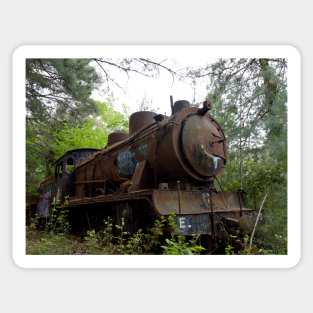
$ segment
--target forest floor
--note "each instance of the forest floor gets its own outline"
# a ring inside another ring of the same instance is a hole
[[[27,232],[26,249],[26,254],[35,255],[65,255],[69,254],[71,255],[92,254],[88,250],[88,246],[85,240],[77,236],[62,234],[52,234],[45,231],[39,231],[36,230]]]
[[[132,239],[117,243],[112,244],[112,243],[105,244],[99,240],[93,231],[89,232],[84,238],[76,235],[53,233],[37,230],[27,230],[26,251],[26,255],[107,255],[130,254],[173,254],[177,255],[184,254],[202,254],[204,249],[199,245],[184,240],[166,239],[166,245],[159,245],[158,253],[152,253],[144,247],[144,244]],[[241,251],[239,254],[274,254],[269,251],[267,252],[254,246],[251,250],[247,248]],[[235,254],[232,246],[227,244],[221,254]]]
[[[148,238],[144,239],[146,235],[141,233],[125,238],[127,237],[111,237],[109,241],[100,238],[98,233],[93,230],[87,232],[86,236],[81,236],[75,235],[36,230],[27,230],[26,241],[26,254],[31,255],[103,255],[134,254],[138,255],[149,254],[200,254],[205,249],[192,240],[187,241],[182,236],[178,238],[164,239],[163,244],[158,239],[154,244],[152,239],[147,245]]]
[[[153,226],[145,231],[139,230],[135,233],[131,234],[126,231],[124,226],[124,222],[120,225],[113,225],[111,220],[104,221],[104,226],[100,231],[88,230],[86,233],[77,235],[70,234],[68,223],[64,222],[64,217],[62,216],[60,224],[55,222],[44,225],[36,224],[36,220],[28,225],[26,229],[26,254],[33,255],[81,255],[92,254],[101,255],[134,254],[138,255],[147,254],[170,254],[174,255],[193,254],[207,254],[208,252],[202,245],[206,246],[207,241],[201,242],[202,238],[196,235],[192,236],[182,236],[177,230],[176,224],[172,216],[166,218],[162,217],[156,220]],[[242,239],[243,248],[237,249],[234,241],[229,240],[223,243],[219,243],[214,250],[218,254],[287,254],[287,239],[284,237],[268,231],[265,225],[259,227],[259,232],[253,241],[253,246],[249,245],[249,236],[245,235]]]

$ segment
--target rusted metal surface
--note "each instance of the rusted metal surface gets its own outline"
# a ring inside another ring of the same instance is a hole
[[[39,199],[37,199],[37,202],[35,212],[36,213],[40,216],[47,217],[49,214],[49,208],[53,199],[54,195],[56,195],[57,191],[57,185],[53,176],[50,176],[40,183],[38,190],[40,194]]]
[[[141,129],[151,124],[155,123],[154,117],[157,115],[156,113],[148,111],[139,111],[134,113],[130,116],[129,123],[129,134],[131,135],[137,132]]]
[[[191,105],[188,101],[184,100],[179,100],[175,102],[173,106],[173,110],[172,114],[174,114],[182,110],[183,109],[190,108],[191,106]]]
[[[225,137],[220,127],[209,114],[199,114],[199,108],[191,107],[185,101],[174,103],[175,112],[173,116],[164,118],[158,122],[154,119],[157,114],[145,111],[133,113],[130,118],[129,137],[117,137],[122,140],[116,142],[97,153],[88,160],[80,164],[76,171],[76,180],[80,182],[87,181],[89,183],[76,185],[74,196],[80,198],[89,197],[107,189],[105,183],[91,181],[103,180],[115,186],[114,190],[118,191],[123,183],[130,179],[130,191],[136,188],[157,188],[159,183],[181,180],[187,181],[191,178],[201,182],[211,183],[214,176],[219,174],[224,166],[226,158],[226,148]],[[145,161],[145,171],[136,170],[138,164]],[[138,180],[142,181],[138,186]]]
[[[130,181],[130,186],[128,190],[128,191],[139,190],[143,188],[147,187],[152,184],[148,184],[151,180],[151,170],[146,160],[140,161],[142,162],[137,163],[135,171]]]
[[[177,191],[169,190],[153,190],[153,194],[152,197],[154,205],[158,213],[162,215],[167,215],[171,213],[180,214],[193,214],[210,213],[211,211],[208,197],[203,197],[204,192],[198,191],[180,191],[180,201]],[[212,199],[213,213],[233,213],[240,216],[240,207],[238,197],[236,193],[230,192],[221,192],[217,193],[212,193]],[[242,211],[250,211],[250,209],[242,208]]]
[[[97,149],[89,149],[85,148],[83,149],[77,149],[68,151],[61,157],[55,162],[55,171],[54,175],[47,178],[42,182],[39,187],[39,191],[41,195],[37,207],[37,213],[42,216],[47,216],[49,207],[53,202],[60,203],[62,202],[65,196],[73,194],[75,192],[74,177],[74,173],[75,169],[79,164],[93,155],[99,150]]]
[[[77,166],[82,162],[87,159],[91,156],[94,155],[95,152],[99,151],[99,149],[87,148],[80,148],[82,149],[77,149],[68,151],[55,162],[56,166],[61,165],[61,163],[64,168],[69,159],[71,159],[74,161],[74,165]]]
[[[225,164],[226,156],[226,139],[221,129],[213,118],[208,114],[202,115],[198,114],[198,108],[193,107],[180,109],[167,123],[165,130],[159,134],[161,138],[158,147],[158,167],[162,177],[167,179],[190,178],[205,182],[211,181],[214,175],[219,173]],[[216,160],[221,159],[217,163],[217,167],[215,171],[210,170],[205,163],[208,159],[208,152],[212,155],[212,159]],[[212,131],[218,136],[218,144],[216,140],[209,142],[213,136]],[[197,126],[199,123],[199,129]]]
[[[108,146],[109,146],[116,143],[124,140],[128,138],[128,134],[124,132],[113,132],[108,135]]]
[[[135,157],[135,155],[133,151],[129,149],[125,149],[117,153],[117,158],[116,156],[117,162],[117,171],[119,176],[125,178],[131,178],[135,172],[136,166],[138,162]]]
[[[81,199],[79,198],[71,198],[68,204],[68,207],[75,207],[83,205],[98,204],[103,204],[113,202],[129,201],[134,200],[145,200],[149,202],[150,202],[151,197],[152,193],[152,190],[148,189],[144,189],[146,190],[135,191],[126,193],[114,194],[102,195],[95,197],[86,197]],[[102,208],[105,210],[105,207]]]
[[[37,208],[36,213],[40,215],[41,216],[47,217],[49,214],[49,208],[51,200],[51,192],[49,191],[44,193],[40,196],[40,197],[39,201],[37,205]]]
[[[185,214],[195,214],[210,213],[210,209],[207,202],[209,200],[204,200],[202,191],[180,191],[180,202],[181,208],[179,211],[179,203],[177,191],[169,190],[143,189],[142,190],[125,193],[120,193],[105,195],[94,197],[86,197],[82,199],[73,197],[69,200],[69,206],[76,206],[81,204],[104,203],[114,201],[124,201],[143,198],[141,197],[150,197],[156,211],[161,215],[168,215],[172,213],[184,215]],[[236,193],[228,192],[221,192],[212,195],[213,213],[238,213],[239,217],[240,210],[238,198]],[[251,211],[249,208],[242,208],[243,212]]]
[[[152,210],[154,209],[156,214],[163,215],[176,214],[175,218],[179,230],[182,235],[201,234],[206,234],[218,239],[225,239],[228,235],[227,229],[237,228],[241,227],[247,229],[247,223],[248,219],[245,217],[240,217],[240,211],[245,214],[250,213],[250,209],[239,207],[238,194],[229,192],[212,194],[212,199],[202,196],[205,194],[200,191],[184,191],[170,190],[157,190],[147,189],[123,193],[119,193],[81,199],[71,199],[68,207],[75,211],[75,207],[97,205],[101,205],[101,212],[108,211],[110,207],[105,205],[112,203],[122,208],[126,207],[134,201],[142,200],[149,204]],[[140,215],[141,204],[137,209]]]
[[[191,167],[202,176],[217,176],[224,167],[225,159],[226,158],[224,153],[223,144],[225,139],[223,133],[219,131],[215,124],[209,119],[200,115],[195,114],[187,118],[184,123],[182,131],[182,145],[184,154]]]

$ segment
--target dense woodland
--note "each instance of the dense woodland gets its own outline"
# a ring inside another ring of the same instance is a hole
[[[260,253],[283,254],[287,253],[287,83],[286,79],[287,63],[285,59],[221,59],[202,68],[185,68],[178,72],[156,60],[142,58],[124,59],[104,59],[28,59],[26,65],[26,104],[27,108],[26,153],[27,203],[31,202],[36,195],[39,182],[45,177],[53,174],[53,164],[65,151],[77,148],[101,148],[105,146],[108,134],[115,130],[128,130],[128,115],[114,110],[114,103],[94,101],[91,97],[92,91],[100,86],[105,86],[108,94],[113,86],[119,86],[119,82],[112,77],[111,70],[116,68],[126,75],[130,73],[148,77],[158,77],[160,71],[170,72],[173,80],[186,79],[196,84],[198,79],[207,79],[207,96],[213,104],[212,114],[223,127],[228,141],[228,159],[224,175],[218,178],[215,188],[232,191],[242,189],[246,192],[246,206],[258,210],[265,196],[263,215],[254,240],[255,248],[251,253]],[[82,246],[80,242],[56,234],[51,244],[60,247],[60,239],[67,248],[54,253],[104,253],[97,245],[97,234],[90,232],[86,238],[87,246]],[[139,253],[145,251],[137,242],[144,241],[142,233],[127,242],[121,237],[121,245],[114,246],[110,251],[116,253]],[[174,242],[173,238],[166,242],[164,253],[197,253],[199,247],[185,242],[180,238]],[[43,234],[45,242],[36,232],[29,253],[45,253],[44,243],[48,242],[47,233]],[[150,240],[161,229],[163,224],[172,222],[162,220],[150,234]],[[227,253],[232,253],[232,247],[228,247]],[[105,226],[110,227],[110,220]]]

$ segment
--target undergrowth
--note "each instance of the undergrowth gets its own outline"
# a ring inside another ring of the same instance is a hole
[[[66,213],[62,213],[60,217],[56,215],[47,221],[44,229],[38,230],[38,226],[42,223],[38,217],[33,218],[27,229],[26,254],[45,254],[49,255],[62,254],[97,254],[95,255],[108,254],[140,255],[147,254],[193,255],[202,253],[205,249],[200,245],[198,236],[189,236],[188,238],[179,234],[175,220],[174,215],[162,216],[155,220],[154,224],[147,232],[140,229],[133,234],[129,234],[126,230],[125,223],[126,221],[122,219],[121,225],[114,225],[111,218],[104,220],[103,227],[100,231],[90,230],[81,238],[69,234],[69,228],[66,217]]]
[[[82,237],[76,236],[70,234],[70,225],[68,222],[68,212],[53,207],[52,213],[49,219],[40,218],[36,216],[32,218],[30,223],[27,227],[26,254],[45,254],[49,255],[62,254],[112,254],[116,255],[120,254],[129,255],[156,255],[160,254],[175,255],[194,255],[207,253],[204,247],[201,246],[199,236],[190,236],[188,237],[180,235],[177,226],[174,215],[162,216],[156,219],[152,227],[145,231],[139,229],[136,233],[131,234],[126,231],[126,221],[122,219],[121,225],[115,225],[110,217],[103,221],[103,226],[101,230],[97,231],[93,229],[87,231]],[[276,234],[269,233],[271,229],[267,224],[260,224],[258,228],[256,235],[250,248],[250,237],[247,233],[243,239],[243,247],[239,251],[231,239],[225,246],[221,253],[227,255],[239,254],[243,255],[252,254],[287,254],[287,242],[285,237],[280,237]],[[271,235],[272,240],[270,245],[265,239]]]

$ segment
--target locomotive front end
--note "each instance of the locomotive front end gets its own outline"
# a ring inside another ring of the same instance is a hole
[[[184,121],[181,131],[181,137],[182,153],[189,166],[199,175],[206,177],[213,177],[218,175],[224,167],[226,159],[225,137],[219,125],[210,116],[197,113],[189,115]]]
[[[185,100],[175,101],[173,109],[174,114],[168,122],[167,130],[159,145],[158,154],[160,158],[158,162],[160,173],[165,172],[167,168],[167,173],[163,173],[168,177],[173,176],[188,179],[190,178],[194,180],[203,182],[210,181],[222,172],[226,162],[226,141],[225,136],[221,127],[207,112],[209,108],[205,102],[203,108],[191,107],[189,103]]]

